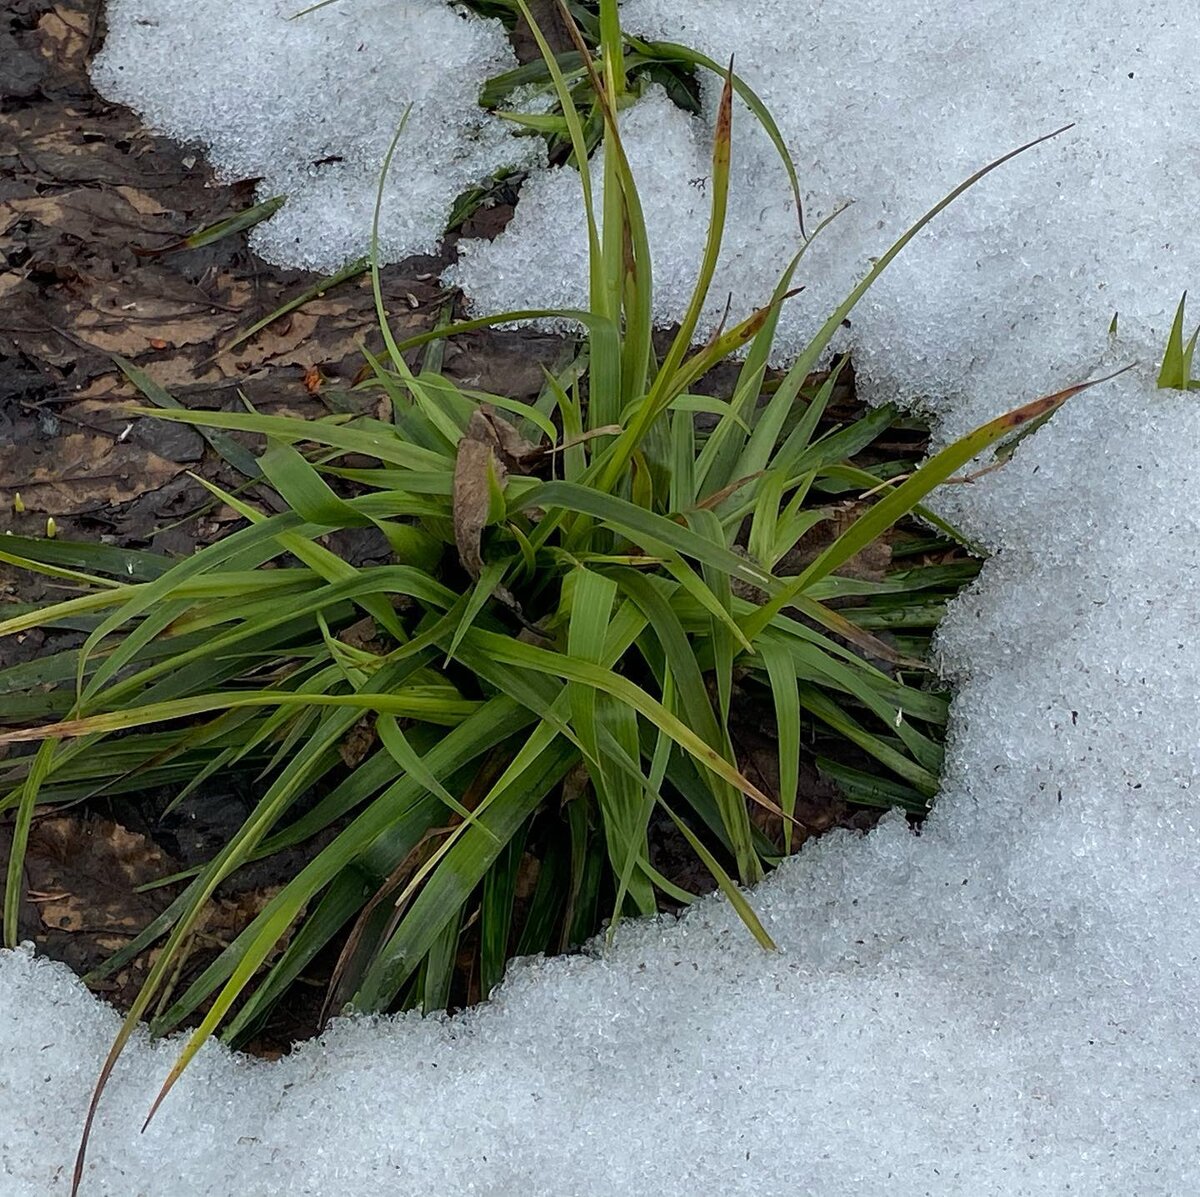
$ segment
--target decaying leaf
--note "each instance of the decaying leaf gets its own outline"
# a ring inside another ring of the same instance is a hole
[[[47,930],[132,937],[165,908],[167,891],[159,890],[137,893],[136,888],[170,872],[173,864],[164,852],[145,837],[106,819],[79,819],[63,816],[37,820],[31,829],[26,857],[28,892]]]
[[[527,442],[512,424],[484,405],[474,412],[458,445],[453,488],[453,512],[456,542],[462,564],[473,578],[478,578],[483,568],[481,549],[483,531],[491,520],[496,495],[502,491],[509,472],[526,473],[547,451]]]
[[[55,443],[53,452],[38,452],[46,446],[12,443],[0,446],[0,476],[7,488],[20,491],[27,509],[59,516],[89,512],[104,506],[120,504],[159,488],[178,475],[184,467],[130,442],[82,430],[64,435]]]
[[[373,716],[363,716],[338,743],[338,753],[346,767],[352,769],[357,768],[369,755],[376,741],[376,736]]]
[[[781,576],[798,575],[845,532],[859,517],[870,504],[863,502],[847,502],[828,509],[828,518],[815,525],[780,562],[776,571]],[[869,581],[880,581],[891,563],[891,550],[889,538],[881,537],[873,541],[838,570],[840,576]]]
[[[38,819],[32,826],[25,861],[25,910],[35,912],[33,919],[22,918],[22,933],[33,938],[42,952],[66,962],[80,975],[91,973],[155,919],[178,893],[178,887],[163,887],[137,892],[139,887],[177,871],[180,864],[150,839],[105,818],[66,816]],[[188,949],[192,967],[202,967],[260,913],[279,886],[266,886],[216,898],[206,904]],[[94,982],[93,986],[119,1005],[129,1005],[161,949],[155,944],[110,975]]]
[[[526,473],[547,454],[547,447],[534,445],[524,439],[513,425],[490,409],[485,407],[478,412],[486,421],[494,438],[499,456],[509,471],[515,473]]]
[[[130,186],[119,186],[114,189],[134,211],[141,215],[153,216],[167,214],[169,210],[163,206],[159,200],[146,192]]]
[[[456,542],[461,562],[472,578],[478,578],[483,568],[481,550],[482,536],[491,508],[491,494],[495,487],[503,487],[507,473],[491,441],[472,437],[469,430],[458,443],[453,486],[453,517]]]
[[[848,529],[868,507],[869,502],[846,502],[824,509],[825,517],[815,524],[775,566],[774,573],[781,578],[798,576]],[[886,535],[876,539],[837,571],[840,576],[868,581],[881,581],[891,563],[891,537]],[[733,579],[734,594],[760,603],[765,597],[765,592],[741,580]],[[744,550],[736,548],[740,555]]]
[[[92,30],[90,20],[85,14],[60,5],[41,16],[37,27],[41,36],[40,49],[47,59],[60,71],[71,69],[82,70],[89,50]]]

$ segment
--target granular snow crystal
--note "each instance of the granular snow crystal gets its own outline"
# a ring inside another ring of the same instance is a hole
[[[478,19],[437,0],[343,0],[306,12],[303,0],[109,0],[107,42],[93,64],[92,79],[102,95],[135,108],[151,126],[180,140],[202,142],[222,178],[261,178],[260,198],[284,193],[289,198],[280,213],[254,231],[253,248],[273,263],[331,272],[368,249],[379,177],[387,148],[411,105],[384,198],[380,250],[385,261],[437,250],[455,198],[501,169],[531,165],[542,158],[538,141],[514,137],[506,125],[477,107],[482,82],[517,65],[499,22]]]
[[[785,332],[793,349],[832,297],[915,216],[982,161],[1070,119],[1077,128],[992,176],[915,244],[851,321],[862,378],[872,392],[928,401],[948,429],[1136,358],[1140,367],[1073,399],[1000,469],[940,500],[994,555],[939,630],[940,665],[958,684],[943,791],[919,834],[897,813],[866,835],[842,831],[810,843],[750,895],[780,952],[762,953],[722,898],[702,900],[684,917],[623,925],[611,950],[515,964],[491,1002],[457,1017],[345,1019],[277,1063],[250,1061],[209,1044],[142,1135],[138,1128],[179,1045],[136,1038],[118,1066],[95,1127],[83,1193],[188,1197],[469,1193],[499,1197],[758,1194],[1175,1197],[1200,1191],[1200,927],[1200,395],[1156,390],[1154,369],[1180,290],[1200,287],[1200,27],[1190,2],[1089,0],[1062,11],[1024,0],[630,1],[625,15],[639,31],[690,43],[737,66],[777,110],[811,198],[810,223],[845,199],[856,201],[816,248]],[[64,968],[21,951],[0,955],[0,1194],[27,1197],[66,1192],[83,1110],[119,1019]],[[532,175],[509,233],[465,253],[458,276],[484,309],[580,301],[577,181],[553,171]],[[646,187],[664,320],[684,294],[703,228],[705,121],[678,113],[653,91],[624,116],[632,157]],[[770,292],[777,255],[795,242],[773,167],[742,112],[738,190],[722,284],[747,306]],[[230,115],[232,68],[177,81],[190,106],[186,123],[233,171],[262,169],[252,141],[285,135]],[[124,26],[98,70],[109,88],[119,61],[135,66],[133,14],[153,9],[211,61],[246,48],[212,40],[201,18],[275,6],[116,2]],[[380,34],[381,13],[403,11],[473,30],[465,62],[501,61],[499,38],[435,5],[359,3],[351,6],[364,38]],[[323,261],[331,212],[315,206],[286,236],[303,238],[293,261]],[[332,128],[367,118],[321,87],[291,101]],[[147,53],[161,96],[149,118],[183,135],[166,97],[171,58]],[[424,70],[446,46],[396,35]]]

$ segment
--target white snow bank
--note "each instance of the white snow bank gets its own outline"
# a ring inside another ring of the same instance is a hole
[[[1200,543],[1195,502],[1200,405],[1127,377],[1075,401],[969,495],[973,527],[1001,548],[976,589],[957,603],[942,636],[947,667],[963,674],[946,789],[920,837],[894,816],[865,838],[842,833],[815,842],[756,892],[754,901],[782,952],[762,954],[724,903],[710,900],[683,921],[626,927],[610,957],[519,965],[491,1004],[457,1019],[346,1022],[278,1064],[247,1063],[215,1048],[201,1054],[143,1137],[137,1130],[175,1047],[137,1042],[119,1068],[96,1130],[86,1193],[199,1195],[480,1193],[497,1195],[738,1194],[1182,1194],[1200,1190],[1200,1009],[1196,679],[1200,672]],[[0,959],[0,1190],[13,1197],[62,1192],[89,1089],[118,1021],[62,968],[17,953]]]
[[[987,161],[1072,121],[1077,127],[993,173],[938,219],[892,266],[851,317],[859,378],[874,394],[924,396],[1001,389],[981,405],[958,406],[956,429],[1086,371],[1103,350],[1114,311],[1132,344],[1162,344],[1181,290],[1196,283],[1200,249],[1200,25],[1193,0],[1089,0],[1058,6],[1010,0],[757,0],[627,0],[621,18],[634,32],[690,45],[735,68],[766,101],[790,147],[806,197],[807,226],[852,201],[814,245],[795,279],[807,289],[789,303],[780,327],[779,357],[793,356],[871,264],[928,208]],[[705,119],[690,119],[655,91],[624,117],[626,141],[651,229],[659,316],[678,318],[690,294],[707,224],[712,122],[721,82],[708,75]],[[466,243],[454,275],[481,314],[535,307],[578,307],[586,297],[586,252],[576,172],[561,168],[537,174],[525,185],[514,222],[495,242]],[[801,240],[785,174],[774,148],[747,109],[739,105],[734,120],[734,166],[725,250],[706,316],[710,328],[722,315],[730,293],[734,318],[765,302]]]
[[[93,68],[93,81],[102,95],[135,108],[150,125],[178,139],[202,142],[223,178],[262,178],[258,197],[287,194],[285,208],[251,235],[254,248],[270,262],[330,272],[368,249],[378,179],[385,154],[409,103],[413,106],[386,190],[380,252],[386,261],[437,250],[455,197],[500,169],[541,161],[540,142],[512,137],[509,128],[477,107],[478,90],[485,80],[517,65],[500,24],[467,15],[438,0],[342,0],[290,20],[309,5],[301,0],[109,0],[107,41]]]
[[[339,1023],[325,1038],[270,1066],[206,1049],[142,1137],[137,1130],[175,1049],[138,1041],[119,1066],[96,1128],[85,1193],[198,1195],[475,1193],[504,1195],[715,1194],[1182,1194],[1200,1191],[1200,914],[1197,697],[1200,660],[1197,397],[1154,391],[1149,375],[1178,293],[1200,267],[1195,210],[1199,36],[1183,4],[1126,5],[1088,0],[1061,18],[1030,4],[867,3],[791,5],[672,4],[674,35],[750,41],[738,65],[777,104],[796,88],[814,126],[801,170],[860,201],[823,252],[847,279],[905,222],[978,162],[1065,118],[1088,126],[994,177],[937,228],[854,320],[860,356],[876,383],[946,394],[951,425],[1076,379],[1104,355],[1112,309],[1121,310],[1122,342],[1108,356],[1139,355],[1148,366],[1074,400],[999,472],[952,496],[960,518],[999,552],[941,631],[945,667],[961,677],[945,791],[919,838],[893,817],[865,838],[842,833],[813,843],[754,894],[757,907],[783,951],[761,954],[723,903],[712,899],[681,921],[626,927],[610,956],[517,966],[492,1004],[452,1021],[407,1019]],[[0,954],[0,1193],[21,1197],[64,1192],[87,1096],[118,1021],[59,966]],[[663,112],[659,166],[669,174],[681,152]],[[531,279],[549,288],[567,269],[545,257]],[[892,226],[875,246],[864,238],[881,211]]]

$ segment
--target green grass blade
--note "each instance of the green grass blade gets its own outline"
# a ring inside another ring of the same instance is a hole
[[[201,425],[198,430],[202,436],[219,456],[245,477],[252,480],[258,479],[261,475],[258,463],[252,453],[232,438],[217,430]],[[145,372],[119,354],[111,354],[112,358],[124,375],[144,396],[158,407],[169,410],[187,410]]]
[[[801,745],[801,726],[799,690],[791,653],[784,646],[764,641],[759,650],[767,671],[775,716],[778,751],[779,786],[779,803],[787,815],[794,816],[799,786],[799,765]],[[785,819],[783,826],[785,854],[792,852],[793,824]]]
[[[57,744],[54,740],[48,740],[40,745],[32,767],[22,789],[21,800],[13,826],[6,877],[3,927],[5,948],[16,948],[18,941],[18,921],[21,898],[24,890],[24,866],[29,833],[41,785],[50,772]]]
[[[454,916],[499,854],[495,843],[507,843],[578,758],[575,749],[558,737],[530,765],[482,804],[478,813],[482,824],[493,832],[490,839],[479,829],[468,829],[455,842],[436,869],[432,871],[396,931],[371,962],[353,999],[357,1009],[385,1010],[450,919]]]
[[[1180,301],[1172,324],[1157,381],[1158,388],[1186,391],[1199,384],[1192,380],[1192,363],[1200,334],[1200,326],[1188,341],[1184,342],[1184,323],[1187,294],[1185,290]]]
[[[518,877],[525,845],[528,826],[527,822],[504,844],[500,854],[484,876],[480,904],[479,984],[481,994],[486,998],[501,981],[509,956],[509,946],[513,933],[513,913]]]
[[[675,337],[661,368],[648,404],[654,403],[658,389],[670,386],[687,351],[690,347],[714,277],[723,239],[727,213],[732,143],[732,108],[733,84],[731,70],[726,73],[724,87],[718,104],[711,164],[711,200],[708,228],[697,281]]]
[[[996,418],[937,453],[907,479],[872,506],[794,580],[741,625],[751,640],[781,611],[812,583],[828,575],[851,559],[912,508],[931,491],[985,449],[1030,421],[1056,409],[1077,393],[1110,380],[1114,375],[1077,385],[1022,406]]]
[[[731,79],[733,87],[739,97],[751,110],[775,146],[788,177],[796,206],[800,235],[805,236],[802,192],[789,148],[769,109],[752,88],[729,68],[725,68],[709,57],[689,47],[675,43],[658,41],[648,42],[626,35],[627,40],[637,51],[650,57],[670,61],[678,61],[704,68],[721,77]]]
[[[765,929],[747,898],[720,865],[716,858],[686,822],[679,817],[660,796],[659,803],[708,869],[721,891],[760,945],[767,951],[777,951],[775,943]]]

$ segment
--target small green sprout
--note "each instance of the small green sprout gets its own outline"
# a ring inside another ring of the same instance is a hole
[[[1168,340],[1157,382],[1158,388],[1186,391],[1200,388],[1200,380],[1192,376],[1192,364],[1200,333],[1200,325],[1184,343],[1184,316],[1187,295],[1185,291],[1179,303]]]

